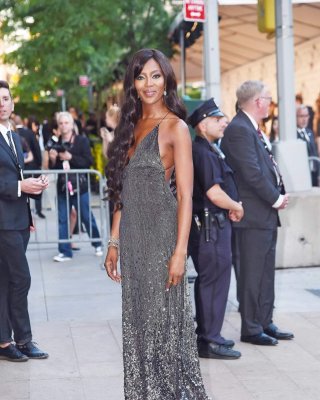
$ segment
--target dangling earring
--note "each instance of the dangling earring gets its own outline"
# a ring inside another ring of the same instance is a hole
[[[164,96],[168,95],[167,94],[166,88],[163,93]]]

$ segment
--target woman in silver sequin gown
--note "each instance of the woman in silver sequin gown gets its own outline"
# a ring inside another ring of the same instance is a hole
[[[126,400],[208,400],[202,381],[197,353],[191,307],[189,300],[185,275],[185,262],[191,218],[192,170],[191,139],[186,125],[179,117],[185,117],[185,112],[176,94],[176,83],[170,63],[160,51],[145,49],[136,53],[128,67],[124,83],[125,101],[122,108],[120,122],[115,134],[115,139],[110,149],[107,175],[109,196],[116,204],[111,233],[112,238],[105,263],[108,275],[115,281],[122,282],[123,320],[124,391]],[[176,177],[177,200],[171,191],[169,181],[174,169]],[[120,256],[121,276],[117,270],[118,251],[116,239],[120,239],[121,252]]]

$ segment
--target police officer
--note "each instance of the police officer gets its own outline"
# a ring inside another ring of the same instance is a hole
[[[225,313],[231,276],[231,221],[240,221],[243,215],[243,209],[241,204],[238,200],[237,190],[233,180],[233,172],[224,160],[224,155],[220,149],[214,142],[222,138],[225,125],[224,116],[212,98],[198,107],[189,117],[188,122],[196,130],[196,137],[193,144],[194,179],[193,202],[193,216],[188,249],[198,275],[195,281],[195,298],[197,327],[196,331],[199,357],[222,359],[236,359],[240,357],[241,353],[233,349],[234,344],[233,340],[227,340],[221,336],[221,331]]]

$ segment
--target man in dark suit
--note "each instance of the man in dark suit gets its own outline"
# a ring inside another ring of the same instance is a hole
[[[313,132],[312,130],[308,128],[308,124],[310,117],[309,111],[307,106],[303,105],[299,105],[296,112],[297,122],[297,138],[302,140],[306,142],[308,154],[309,158],[311,156],[319,157],[318,151]],[[312,186],[319,186],[318,180],[319,172],[319,163],[315,161],[310,161],[310,170],[311,174]]]
[[[37,140],[36,136],[32,130],[27,128],[23,126],[21,117],[15,114],[14,121],[16,125],[16,130],[19,135],[25,139],[29,146],[31,152],[33,156],[33,160],[25,165],[25,170],[40,170],[42,165],[42,158],[41,151],[38,140]],[[41,218],[45,218],[45,216],[42,212],[41,197],[40,195],[39,198],[35,200],[36,214]],[[38,175],[33,175],[34,177],[38,177]]]
[[[47,358],[48,354],[38,349],[32,341],[32,336],[28,308],[27,297],[31,281],[29,268],[25,253],[30,235],[30,231],[33,227],[29,203],[29,196],[38,196],[48,185],[48,179],[44,177],[23,179],[23,154],[19,136],[11,130],[9,119],[14,107],[8,83],[0,80],[0,359],[11,361],[26,361],[30,358]]]
[[[237,225],[237,236],[239,240],[240,260],[240,308],[242,324],[241,329],[241,341],[259,345],[274,345],[278,343],[277,339],[293,339],[293,334],[281,331],[272,323],[272,318],[274,303],[275,253],[277,237],[277,226],[279,225],[278,210],[286,207],[288,203],[288,197],[285,193],[281,175],[271,152],[271,147],[266,138],[259,129],[259,123],[268,116],[268,110],[272,99],[270,92],[262,81],[246,81],[237,89],[238,112],[226,129],[221,144],[222,149],[226,156],[226,160],[233,170],[235,180],[244,209],[244,217]]]
[[[25,139],[28,144],[33,156],[33,161],[29,162],[28,168],[25,168],[26,171],[28,169],[31,170],[41,169],[42,160],[40,147],[36,137],[34,133],[29,129],[23,126],[22,120],[20,116],[15,114],[14,121],[16,125],[16,130],[19,135]]]
[[[313,129],[313,122],[315,113],[313,109],[310,105],[306,105],[305,107],[307,108],[309,117],[308,122],[306,127],[310,130],[312,131]],[[301,93],[297,93],[295,97],[296,105],[297,108],[302,105],[304,105],[304,102],[303,97]]]

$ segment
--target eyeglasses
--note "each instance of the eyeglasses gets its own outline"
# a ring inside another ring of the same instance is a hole
[[[270,95],[269,97],[265,96],[261,96],[257,98],[256,101],[260,99],[264,99],[269,101],[271,103],[272,102],[272,98]]]

